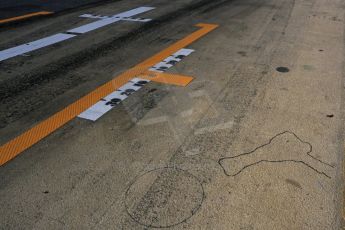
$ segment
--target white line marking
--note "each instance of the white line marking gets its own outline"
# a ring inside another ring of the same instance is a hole
[[[149,82],[149,80],[137,78],[135,78],[130,81],[121,87],[119,89],[108,95],[100,101],[95,104],[79,115],[78,116],[79,118],[83,118],[88,120],[95,121],[99,119],[102,116],[120,103],[133,93],[139,90],[141,87]]]
[[[169,57],[162,61],[163,62],[158,63],[149,69],[151,71],[164,72],[168,69],[172,67],[177,63],[179,62],[185,57],[189,55],[195,51],[196,50],[188,49],[181,49]]]
[[[134,92],[139,90],[142,86],[150,82],[149,80],[137,78],[135,78],[130,81],[121,87],[116,91],[112,93],[107,96],[102,100],[98,102],[82,113],[77,117],[85,119],[95,121],[121,102]],[[195,51],[191,49],[181,49],[163,61],[150,68],[151,71],[163,72],[170,68],[180,61],[186,56]]]
[[[95,121],[99,118],[104,114],[113,108],[111,107],[113,106],[107,106],[104,101],[100,101],[91,107],[87,110],[80,114],[78,117],[90,120]]]
[[[80,15],[79,17],[86,18],[101,19],[105,19],[111,17],[109,16],[104,16],[98,15],[86,14],[82,14],[84,15]]]
[[[79,16],[80,17],[86,18],[99,19],[108,19],[112,17],[113,16],[106,16],[96,15],[88,14],[84,14]],[[152,19],[133,18],[129,17],[121,17],[120,20],[128,21],[143,22],[148,22],[152,20]]]
[[[140,22],[148,22],[152,20],[153,19],[148,19],[134,18],[128,18],[124,19],[121,20],[125,21],[129,21]]]
[[[139,90],[142,87],[136,86],[133,85],[136,83],[131,82],[135,79],[132,80],[119,88],[118,91],[128,92],[126,91],[130,92],[134,90],[135,91]]]
[[[30,52],[47,46],[61,42],[77,36],[73,34],[60,33],[47,37],[25,44],[20,45],[15,47],[0,51],[0,61],[6,60],[10,58]],[[118,14],[109,17],[95,16],[93,18],[99,19],[98,21],[94,22],[72,29],[67,32],[72,33],[82,34],[99,28],[116,22],[122,20],[131,21],[146,22],[151,19],[133,19],[129,17],[146,12],[155,9],[154,7],[139,7],[134,9]],[[80,17],[92,17],[92,15],[88,14],[85,14]]]
[[[181,58],[185,58],[184,57],[189,55],[195,51],[196,50],[190,49],[182,49],[180,50],[171,56],[177,57],[182,56],[184,56]]]
[[[1,61],[20,55],[22,55],[29,52],[54,44],[58,43],[76,36],[76,35],[60,33],[41,39],[25,44],[15,47],[1,51],[0,52],[0,61]]]
[[[155,9],[152,7],[138,7],[138,8],[122,13],[115,15],[110,17],[104,18],[95,22],[90,23],[73,29],[68,31],[68,32],[73,33],[80,33],[82,34],[105,26],[119,21],[133,16]]]

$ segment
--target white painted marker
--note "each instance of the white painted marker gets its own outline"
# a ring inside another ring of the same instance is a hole
[[[153,19],[148,19],[134,18],[126,18],[125,20],[125,18],[121,20],[126,21],[141,22],[148,22],[152,20]]]
[[[189,55],[195,51],[191,49],[182,49],[170,56],[164,60],[162,62],[158,63],[149,69],[151,71],[164,72],[168,69],[175,65],[178,61],[179,62],[185,57]]]
[[[84,18],[101,19],[108,19],[114,16],[106,16],[96,15],[88,14],[84,14],[79,16]],[[152,19],[133,18],[129,17],[122,17],[121,20],[126,21],[143,22],[148,22],[152,20]]]
[[[98,119],[128,97],[128,96],[137,91],[144,85],[151,81],[147,80],[138,78],[134,78],[114,92],[110,94],[101,100],[79,115],[78,116],[79,118],[83,118],[88,120],[95,121]]]
[[[86,18],[101,19],[105,19],[110,17],[108,16],[95,15],[89,14],[85,14],[78,16],[81,17]]]
[[[143,86],[150,81],[146,79],[135,78],[130,81],[121,87],[116,91],[110,94],[94,105],[89,108],[77,117],[85,119],[95,121],[98,119],[128,97],[132,93],[139,90]],[[169,68],[173,67],[176,63],[180,62],[183,58],[191,54],[195,50],[189,49],[181,49],[161,62],[150,68],[150,71],[165,72]],[[147,82],[143,83],[140,82]]]
[[[150,19],[134,19],[129,17],[131,17],[154,9],[154,7],[138,7],[138,8],[108,17],[99,16],[95,16],[88,14],[81,15],[81,17],[88,17],[92,18],[99,19],[98,21],[94,22],[72,29],[67,32],[72,33],[76,33],[74,34],[60,33],[44,38],[25,44],[20,45],[15,47],[0,51],[0,61],[6,60],[13,57],[20,55],[48,46],[58,43],[77,36],[76,34],[82,34],[102,27],[122,20],[130,21],[145,22],[152,20]]]
[[[126,12],[115,15],[110,17],[104,18],[98,21],[84,25],[68,31],[68,32],[73,33],[80,33],[82,34],[105,26],[119,21],[133,16],[155,9],[152,7],[140,7]]]
[[[1,61],[20,55],[48,46],[54,44],[58,43],[76,36],[76,35],[60,33],[38,40],[25,44],[5,50],[1,51],[0,52],[0,61]]]

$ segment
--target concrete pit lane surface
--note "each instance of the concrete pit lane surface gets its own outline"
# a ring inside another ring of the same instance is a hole
[[[344,3],[340,0],[189,0],[52,1],[1,1],[0,6],[0,20],[11,20],[0,25],[0,229],[249,229],[343,229],[344,87]],[[52,14],[16,19],[21,16],[45,11]]]

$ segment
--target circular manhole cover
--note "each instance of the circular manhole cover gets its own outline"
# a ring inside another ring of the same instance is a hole
[[[204,191],[201,183],[195,176],[186,171],[175,168],[162,168],[147,172],[136,179],[128,188],[125,195],[125,203],[127,212],[132,219],[138,223],[147,227],[162,228],[171,227],[181,223],[192,217],[201,206],[204,198]]]

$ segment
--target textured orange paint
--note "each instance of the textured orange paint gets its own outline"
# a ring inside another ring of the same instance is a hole
[[[24,15],[19,16],[6,19],[4,19],[0,20],[0,24],[16,21],[25,19],[37,16],[40,16],[53,14],[53,12],[43,11],[39,11],[41,12],[37,12]]]
[[[123,73],[93,91],[42,122],[15,138],[0,147],[0,165],[2,165],[9,161],[47,136],[74,118],[104,97],[119,88],[133,78],[144,73],[149,73],[147,69],[160,62],[174,53],[192,43],[218,27],[217,25],[209,24],[200,24],[195,25],[202,28],[184,38],[167,48],[141,63]],[[181,77],[185,79],[180,81],[185,83],[186,77]],[[160,75],[162,80],[164,80],[164,75]]]

